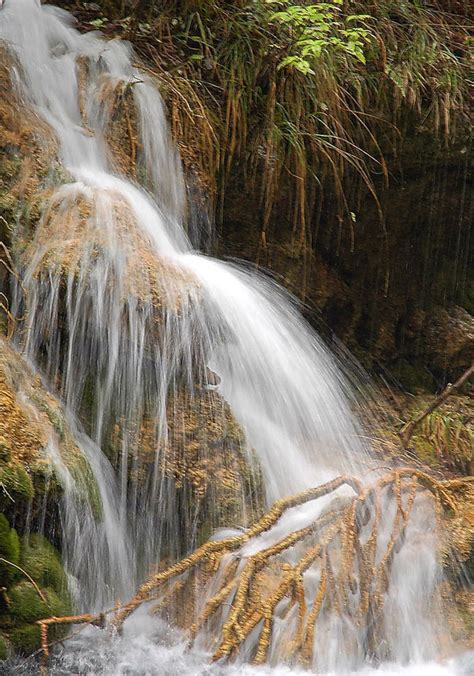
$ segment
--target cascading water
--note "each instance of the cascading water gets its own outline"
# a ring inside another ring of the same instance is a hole
[[[194,253],[184,230],[185,190],[180,164],[170,140],[162,102],[152,82],[133,66],[131,48],[120,40],[104,41],[97,33],[79,34],[68,13],[32,0],[7,0],[0,12],[0,38],[12,53],[12,71],[20,99],[52,128],[57,139],[63,175],[47,201],[35,237],[23,255],[21,284],[16,288],[16,315],[26,317],[24,352],[63,400],[75,437],[91,467],[103,503],[99,520],[86,510],[82,519],[74,498],[74,480],[65,469],[52,439],[49,452],[65,487],[63,523],[65,564],[76,582],[79,610],[99,609],[130,596],[148,568],[163,556],[173,558],[192,549],[199,537],[199,507],[180,497],[165,471],[165,449],[182,442],[178,421],[181,409],[198,405],[204,397],[214,396],[211,414],[214,425],[227,426],[231,417],[241,428],[237,451],[245,457],[255,484],[262,480],[267,502],[320,483],[344,472],[361,473],[368,458],[350,409],[350,391],[334,360],[279,288],[260,274]],[[385,619],[393,624],[393,641],[387,653],[403,662],[432,659],[437,653],[431,619],[424,614],[423,598],[430,596],[438,576],[432,513],[420,504],[420,516],[406,536],[407,543],[396,559]],[[95,637],[89,653],[81,641],[72,642],[57,670],[63,673],[199,673],[207,670],[198,651],[185,656],[179,638],[163,641],[164,625],[139,616],[117,640]],[[109,98],[120,88],[132,91],[139,139],[137,162],[141,185],[117,171],[107,135],[110,118]],[[327,625],[317,668],[344,673],[365,663],[364,649],[354,626],[347,642],[347,627]],[[290,512],[279,528],[290,532],[314,519],[317,511],[311,506]],[[142,429],[147,426],[152,457],[144,458]],[[262,537],[258,547],[267,546],[276,535],[274,529]],[[278,645],[272,651],[272,662],[279,662]],[[246,493],[242,491],[241,515],[245,510]],[[244,665],[228,668],[245,674]]]

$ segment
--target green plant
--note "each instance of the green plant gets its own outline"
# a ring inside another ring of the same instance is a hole
[[[289,67],[295,68],[304,74],[315,74],[315,62],[330,55],[352,57],[364,64],[366,63],[364,49],[366,45],[374,36],[367,27],[367,20],[371,18],[369,14],[354,14],[343,16],[343,1],[323,2],[307,5],[294,4],[291,0],[267,0],[267,4],[276,5],[283,8],[271,15],[270,19],[285,29],[289,42],[288,50],[289,54],[282,59],[278,68]]]

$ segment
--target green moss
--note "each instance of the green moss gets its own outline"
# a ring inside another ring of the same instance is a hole
[[[0,190],[0,212],[7,222],[15,222],[18,212],[18,199],[11,194],[8,190]]]
[[[67,588],[67,581],[59,555],[56,549],[42,536],[38,534],[34,534],[24,538],[22,542],[21,567],[41,586],[51,587],[58,592],[63,593]]]
[[[414,365],[405,360],[400,360],[393,370],[393,374],[403,387],[405,389],[410,392],[414,393],[420,390],[432,391],[435,387],[435,381],[429,372],[419,364]]]
[[[9,633],[12,627],[15,627],[15,623],[12,617],[7,612],[5,599],[3,598],[1,602],[0,626],[1,631],[5,631],[5,633]]]
[[[43,601],[34,585],[28,581],[21,581],[9,590],[10,610],[12,617],[19,622],[34,622],[45,617],[66,615],[71,611],[67,598],[63,598],[50,588],[42,589],[41,591],[47,602]]]
[[[2,556],[6,556],[8,552],[9,544],[9,540],[10,526],[8,520],[4,514],[0,514],[0,551]]]
[[[64,492],[63,486],[57,473],[51,465],[49,460],[43,457],[39,457],[30,464],[30,469],[32,477],[35,494],[35,501],[37,502],[43,498],[55,503],[59,502]]]
[[[28,655],[40,647],[40,632],[36,621],[45,617],[66,615],[71,613],[71,601],[67,588],[67,581],[57,550],[43,537],[35,533],[20,540],[15,530],[10,528],[8,521],[4,515],[0,515],[0,555],[18,564],[38,584],[36,586],[20,572],[8,566],[0,568],[0,572],[3,576],[2,582],[9,588],[3,604],[0,625],[17,653]],[[0,632],[0,660],[6,658],[8,651],[8,645]],[[51,638],[58,638],[65,634],[65,629],[61,627],[51,631]],[[40,595],[37,587],[42,591]]]
[[[22,465],[10,462],[6,464],[0,464],[0,484],[4,491],[13,496],[17,495],[27,500],[33,498],[34,494],[34,489],[31,477]]]
[[[35,623],[25,623],[14,628],[10,631],[8,636],[11,643],[16,652],[22,655],[30,655],[40,649],[41,645],[41,635],[39,625]],[[49,640],[53,641],[63,637],[67,634],[68,628],[65,624],[49,628],[48,634]]]
[[[4,151],[4,147],[1,150],[2,157],[2,161],[0,164],[0,185],[4,185],[12,179],[12,176],[15,176],[20,171],[21,165],[21,157],[17,154],[12,154]]]
[[[439,460],[434,447],[430,442],[423,438],[419,436],[413,436],[411,440],[411,444],[420,460],[431,467],[435,467],[439,465]]]
[[[61,458],[72,476],[83,499],[90,507],[95,517],[99,519],[102,514],[102,505],[99,489],[90,465],[88,461],[73,439],[65,421],[63,411],[58,407],[54,407],[43,395],[42,391],[36,391],[32,398],[35,403],[48,417],[59,437],[61,442],[60,447]],[[51,487],[54,491],[61,483],[58,477],[54,474],[54,482]]]
[[[11,446],[8,440],[2,438],[1,440],[0,438],[0,462],[7,463],[11,458]]]
[[[35,624],[27,624],[14,628],[9,635],[10,641],[17,652],[27,655],[32,653],[39,649],[41,645],[41,634],[39,625]]]
[[[38,388],[32,392],[31,397],[33,403],[37,405],[39,409],[47,415],[50,422],[57,433],[61,441],[63,441],[65,436],[66,428],[64,417],[59,406],[55,400],[49,401],[42,390]]]
[[[10,531],[10,561],[16,565],[18,565],[20,560],[20,551],[21,549],[19,536],[16,530],[12,528]]]
[[[7,641],[5,637],[0,632],[0,661],[7,659],[9,651],[9,646]]]
[[[20,556],[20,545],[18,536],[15,530],[11,529],[8,521],[4,514],[0,514],[0,557],[7,560],[13,564],[18,565]],[[5,586],[9,584],[15,579],[17,572],[15,568],[4,562],[0,562],[0,583]]]
[[[63,458],[79,490],[79,494],[82,498],[89,506],[95,518],[100,519],[102,515],[102,503],[98,486],[89,463],[83,455],[78,455],[76,452],[68,454],[66,449]]]
[[[67,615],[71,613],[71,605],[69,595],[65,592],[59,595],[54,589],[42,587],[41,591],[46,600],[45,604],[34,585],[28,581],[22,581],[9,590],[10,618],[17,624],[8,630],[10,640],[17,652],[28,655],[40,648],[40,631],[37,620],[47,617]],[[55,639],[64,636],[67,631],[67,627],[57,626],[49,632],[50,639]]]
[[[21,211],[21,222],[26,226],[27,232],[32,234],[41,217],[43,206],[43,197],[40,195],[24,202]]]

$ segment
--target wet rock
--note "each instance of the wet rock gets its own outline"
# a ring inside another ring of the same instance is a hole
[[[464,308],[457,306],[453,306],[447,309],[440,307],[435,308],[433,312],[429,314],[425,321],[424,334],[430,361],[437,370],[458,373],[467,368],[474,360],[474,317]]]
[[[39,377],[35,374],[8,340],[0,337],[0,508],[7,512],[26,506],[32,500],[33,516],[36,507],[45,497],[51,502],[57,502],[62,494],[61,480],[47,452],[48,443],[52,438],[58,446],[62,461],[77,482],[80,493],[98,515],[101,510],[99,492],[89,465],[69,430],[61,404],[44,387]]]
[[[21,581],[8,591],[11,613],[14,619],[19,622],[32,623],[43,618],[53,616],[62,616],[70,612],[70,604],[66,603],[55,591],[49,588],[42,588],[41,591],[44,601],[40,596],[38,591],[32,583],[28,581]]]

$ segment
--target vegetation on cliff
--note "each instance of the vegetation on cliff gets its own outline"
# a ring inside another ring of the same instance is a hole
[[[417,0],[406,2],[359,0],[335,2],[188,0],[110,3],[105,0],[97,3],[63,2],[79,18],[82,28],[129,39],[148,72],[157,77],[168,106],[172,130],[184,161],[193,207],[190,213],[190,233],[196,244],[227,255],[237,255],[272,270],[290,290],[305,301],[307,316],[320,328],[328,327],[367,365],[406,386],[415,385],[435,389],[460,374],[462,367],[454,358],[441,365],[433,354],[431,337],[444,313],[441,331],[459,341],[459,331],[472,335],[473,288],[469,185],[469,74],[473,44],[468,32],[469,9],[464,3]],[[120,147],[139,153],[133,135],[125,133]],[[118,100],[117,117],[126,109],[126,93]],[[456,316],[467,311],[467,328],[462,330]]]

